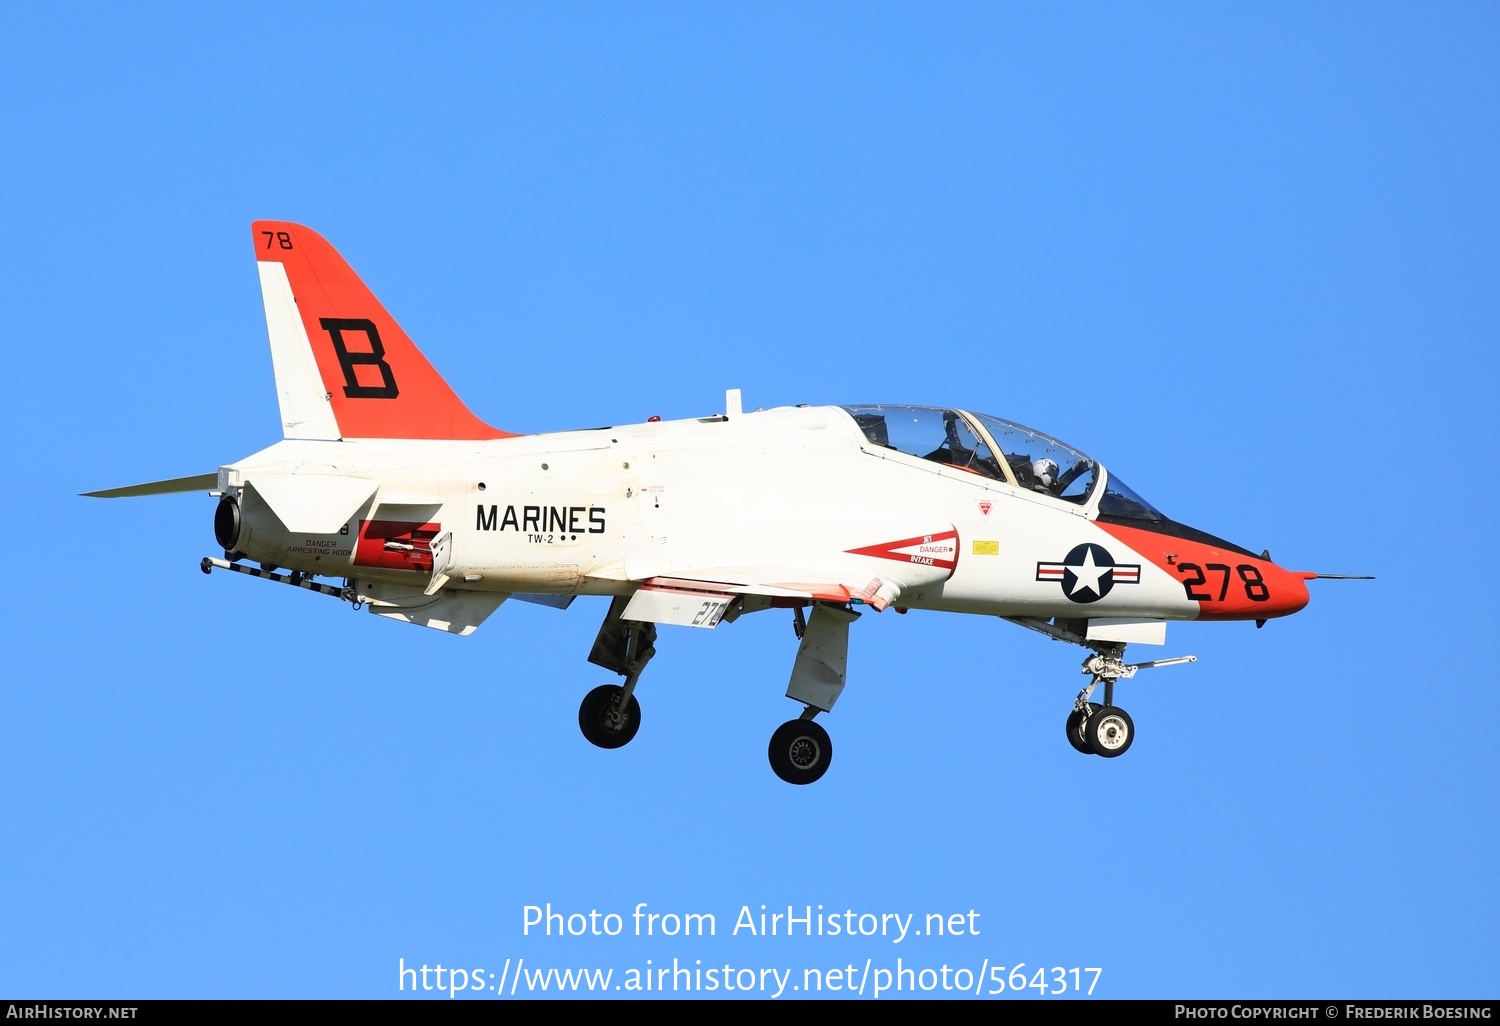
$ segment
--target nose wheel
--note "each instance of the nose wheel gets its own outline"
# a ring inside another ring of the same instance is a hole
[[[1066,722],[1066,732],[1069,743],[1080,753],[1112,758],[1122,755],[1131,745],[1134,735],[1133,722],[1127,712],[1119,707],[1089,702],[1082,708],[1075,708],[1069,715]]]
[[[1075,708],[1068,716],[1066,723],[1066,733],[1069,744],[1082,754],[1094,754],[1085,730],[1088,720],[1103,707],[1097,703],[1088,703],[1082,708]]]

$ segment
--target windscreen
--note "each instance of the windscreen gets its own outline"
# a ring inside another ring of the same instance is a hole
[[[1165,516],[1121,481],[1115,474],[1111,472],[1099,508],[1100,514],[1159,522],[1167,520]]]

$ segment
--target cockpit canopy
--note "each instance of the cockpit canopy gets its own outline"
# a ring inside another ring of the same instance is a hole
[[[900,405],[856,405],[842,407],[852,416],[870,443],[950,466],[1023,489],[1081,505],[1087,503],[1101,473],[1098,463],[1053,437],[1001,418],[935,407]],[[1160,521],[1166,518],[1111,474],[1100,502],[1101,514]]]

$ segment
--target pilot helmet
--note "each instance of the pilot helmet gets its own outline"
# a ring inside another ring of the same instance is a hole
[[[1032,472],[1037,482],[1049,489],[1053,488],[1057,483],[1059,476],[1059,468],[1057,463],[1047,458],[1040,458],[1032,463]]]

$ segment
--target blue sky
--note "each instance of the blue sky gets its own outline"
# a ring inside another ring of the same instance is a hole
[[[21,7],[0,12],[0,182],[7,200],[0,286],[6,344],[3,530],[13,543],[0,706],[0,994],[41,997],[396,997],[399,965],[627,969],[651,966],[812,967],[1100,967],[1098,997],[1494,997],[1497,938],[1489,557],[1497,303],[1497,16],[1487,4],[943,5],[854,4]],[[578,736],[577,701],[609,676],[584,661],[605,605],[582,599],[565,613],[513,602],[468,640],[379,621],[317,596],[196,570],[212,548],[212,500],[192,495],[102,503],[77,491],[212,470],[275,441],[278,421],[248,226],[254,217],[299,220],[332,240],[480,417],[525,433],[717,412],[733,386],[749,405],[910,401],[975,409],[1039,426],[1099,458],[1166,513],[1304,569],[1378,575],[1374,583],[1317,582],[1307,610],[1258,632],[1247,623],[1175,626],[1162,653],[1200,657],[1119,687],[1140,736],[1124,759],[1083,759],[1063,739],[1080,653],[991,618],[868,614],[853,629],[850,685],[828,723],[838,756],[816,787],[786,787],[766,767],[766,737],[797,709],[782,696],[796,644],[787,616],[767,613],[709,632],[665,628],[640,691],[644,726],[629,748],[600,752]],[[730,933],[741,906],[925,915],[977,911],[978,936],[784,939]],[[714,938],[524,937],[524,906],[715,914]]]

